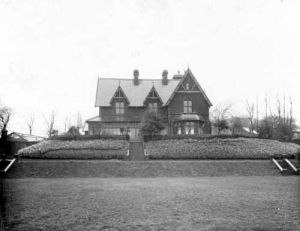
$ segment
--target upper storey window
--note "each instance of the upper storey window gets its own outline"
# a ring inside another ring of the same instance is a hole
[[[116,102],[115,107],[116,105],[116,114],[119,115],[124,115],[124,102]]]
[[[157,103],[150,103],[148,104],[149,110],[149,112],[152,112],[157,113],[158,105]]]
[[[184,103],[183,107],[184,109],[184,113],[192,113],[192,101],[190,100],[185,100]]]

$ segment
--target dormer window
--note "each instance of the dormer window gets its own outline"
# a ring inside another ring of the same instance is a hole
[[[148,104],[149,110],[149,112],[157,113],[158,105],[157,103],[150,103]]]
[[[116,114],[119,115],[124,115],[124,102],[116,102],[115,107],[116,105]]]
[[[184,103],[183,107],[184,109],[184,113],[192,113],[192,101],[190,100],[185,100]]]

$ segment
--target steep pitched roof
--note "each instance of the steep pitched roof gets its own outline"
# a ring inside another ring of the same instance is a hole
[[[173,92],[169,99],[168,100],[165,104],[166,105],[168,105],[173,98],[175,94],[179,89],[179,88],[184,81],[188,74],[191,78],[192,78],[202,94],[209,106],[212,106],[212,103],[211,102],[202,88],[195,77],[194,76],[190,69],[188,67],[187,72],[186,70],[182,79],[181,79],[176,88]]]
[[[213,106],[210,101],[189,68],[185,73],[182,79],[169,79],[167,85],[163,85],[161,79],[139,79],[139,84],[134,86],[133,79],[102,78],[98,78],[95,106],[97,107],[104,106],[111,106],[110,102],[116,91],[120,86],[126,96],[129,102],[129,106],[137,107],[144,106],[144,101],[147,97],[153,86],[161,99],[164,106],[167,105],[171,101],[179,87],[186,77],[189,74],[194,80],[208,104],[209,106]]]
[[[129,106],[144,106],[144,101],[152,88],[154,85],[154,87],[161,99],[164,105],[167,102],[170,96],[177,86],[180,80],[169,79],[167,85],[163,85],[161,79],[139,79],[139,84],[134,86],[133,79],[113,79],[99,78],[98,81],[95,106],[97,107],[102,106],[111,106],[110,103],[111,98],[118,88],[120,86],[126,95],[129,102]]]

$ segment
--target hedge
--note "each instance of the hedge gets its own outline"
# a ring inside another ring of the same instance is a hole
[[[182,140],[187,139],[202,140],[206,140],[218,138],[223,139],[242,138],[250,138],[263,139],[261,138],[260,138],[256,135],[250,135],[252,134],[246,135],[230,134],[225,134],[213,135],[209,134],[193,135],[188,135],[184,134],[182,135],[160,135],[148,136],[144,136],[143,138],[145,142],[151,141],[162,140]]]
[[[49,140],[60,140],[64,141],[79,140],[96,140],[94,139],[103,140],[127,140],[129,139],[129,135],[72,135],[66,134],[68,135],[64,135],[54,136],[48,139]]]
[[[273,155],[286,154],[294,157],[299,149],[300,146],[292,143],[285,143],[273,140],[258,139],[252,138],[238,138],[234,139],[230,138],[226,139],[215,138],[213,139],[192,139],[166,140],[150,141],[146,143],[146,151],[149,159],[268,159]]]
[[[128,141],[124,140],[79,140],[73,141],[51,140],[47,140],[26,148],[20,150],[18,153],[22,158],[36,158],[59,159],[124,159],[127,153],[128,149]]]

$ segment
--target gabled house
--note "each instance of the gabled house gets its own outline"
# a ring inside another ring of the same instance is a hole
[[[138,137],[140,126],[144,116],[149,111],[155,113],[164,120],[166,127],[162,134],[176,135],[185,134],[195,135],[197,134],[210,133],[209,109],[212,105],[210,101],[191,71],[189,68],[183,75],[178,74],[169,79],[168,72],[164,69],[161,79],[139,79],[139,70],[134,70],[134,75],[132,79],[124,79],[98,78],[95,107],[99,107],[99,115],[88,120],[87,119],[89,134],[129,134],[133,139]]]

